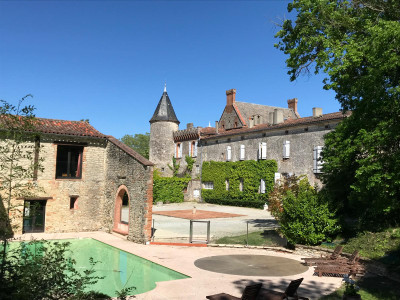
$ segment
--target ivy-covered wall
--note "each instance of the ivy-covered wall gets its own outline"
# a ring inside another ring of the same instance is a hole
[[[214,161],[204,162],[202,166],[202,182],[213,182],[214,189],[202,189],[202,198],[209,203],[238,206],[249,207],[262,208],[274,186],[274,173],[277,172],[277,164],[275,160],[262,160],[258,161],[250,160],[245,161],[227,162],[216,162]],[[265,194],[259,193],[261,179],[265,180]],[[240,191],[240,184],[241,178],[243,181],[243,191]],[[229,183],[229,188],[227,191],[227,180]]]
[[[155,171],[153,179],[153,202],[156,203],[160,201],[164,203],[178,203],[184,201],[184,189],[188,187],[188,182],[192,179],[189,177],[182,178],[174,177],[161,177]]]

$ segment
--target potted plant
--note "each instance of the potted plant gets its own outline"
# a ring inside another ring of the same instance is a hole
[[[345,289],[342,300],[361,300],[361,295],[357,292],[359,291],[359,287],[354,283],[357,283],[353,280],[347,275],[343,278],[343,280],[345,283]]]

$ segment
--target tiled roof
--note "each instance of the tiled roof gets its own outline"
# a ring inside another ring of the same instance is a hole
[[[102,134],[98,131],[91,125],[87,122],[83,121],[72,121],[51,119],[39,118],[35,118],[36,121],[35,128],[37,131],[45,134],[51,134],[64,135],[85,137],[89,137],[106,139],[112,143],[144,165],[148,166],[152,166],[154,164],[148,160],[123,143],[112,136]]]
[[[36,129],[40,132],[50,134],[57,134],[79,136],[90,137],[105,138],[105,135],[104,135],[98,131],[91,125],[87,122],[83,121],[73,121],[50,119],[36,118],[37,122]]]
[[[351,114],[351,112],[344,113],[340,112],[325,114],[319,117],[307,117],[296,119],[289,119],[282,123],[274,125],[264,124],[257,125],[252,128],[247,127],[229,130],[221,131],[217,134],[215,132],[215,128],[211,127],[207,127],[206,131],[201,130],[202,135],[202,139],[214,138],[216,137],[232,135],[259,131],[279,129],[282,128],[287,128],[296,126],[301,125],[305,125],[309,124],[318,123],[322,121],[337,120],[343,119]]]
[[[134,158],[135,159],[144,165],[149,166],[153,166],[154,164],[150,161],[145,158],[128,146],[123,143],[119,140],[112,136],[108,135],[109,136],[106,136],[109,141]]]
[[[291,109],[279,107],[257,104],[236,101],[235,103],[237,107],[242,115],[244,119],[248,120],[251,117],[255,115],[261,115],[264,123],[269,121],[269,113],[273,113],[275,109],[279,109],[283,112],[284,118],[289,118],[293,119],[297,118],[297,117]]]

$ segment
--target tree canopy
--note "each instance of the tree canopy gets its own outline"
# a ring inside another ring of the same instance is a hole
[[[285,20],[276,36],[280,40],[275,46],[290,56],[286,61],[292,81],[302,74],[312,72],[325,74],[324,89],[331,89],[336,92],[336,98],[344,110],[351,110],[352,114],[333,131],[326,136],[323,157],[325,162],[323,179],[326,184],[327,194],[336,207],[342,208],[339,212],[350,212],[359,217],[364,224],[400,222],[400,55],[400,0],[355,0],[351,1],[339,0],[295,0],[288,5],[288,12],[297,11],[296,20]]]
[[[121,139],[121,141],[144,157],[148,159],[149,157],[149,145],[150,137],[149,133],[144,133],[146,134],[136,134],[133,136],[128,134],[123,136]]]

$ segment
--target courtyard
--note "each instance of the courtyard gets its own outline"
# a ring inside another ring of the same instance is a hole
[[[191,278],[156,283],[157,287],[150,291],[142,294],[136,295],[136,299],[204,299],[208,295],[225,292],[236,296],[240,296],[244,287],[251,283],[262,283],[264,288],[269,288],[283,291],[292,279],[305,278],[298,291],[299,295],[313,299],[317,299],[336,290],[341,284],[341,277],[319,277],[313,275],[313,268],[307,268],[301,265],[301,257],[297,255],[263,249],[208,247],[195,247],[152,245],[144,245],[133,243],[118,235],[101,232],[81,232],[79,233],[58,233],[48,234],[44,233],[28,234],[21,236],[22,239],[28,240],[32,238],[39,239],[49,239],[92,238],[122,250],[139,256],[186,275]],[[298,269],[295,274],[275,276],[267,272],[256,274],[238,275],[211,271],[198,267],[196,261],[222,255],[229,256],[245,255],[250,257],[265,256],[272,260],[292,259]]]

